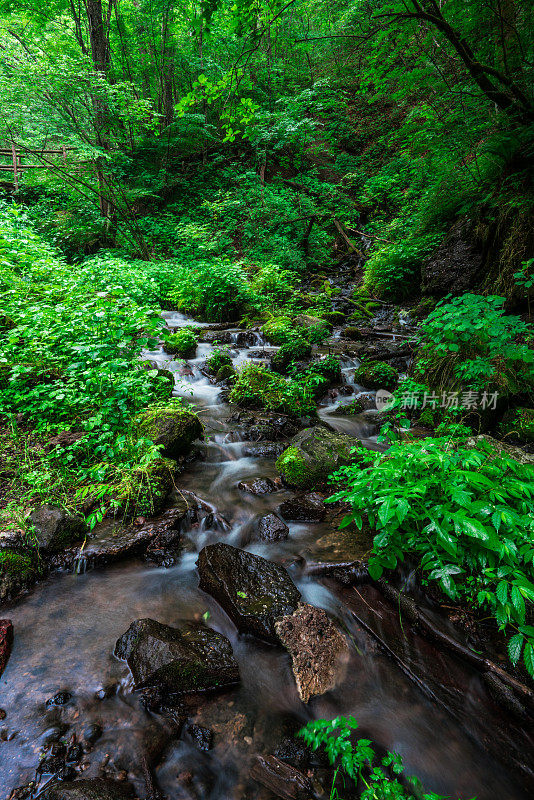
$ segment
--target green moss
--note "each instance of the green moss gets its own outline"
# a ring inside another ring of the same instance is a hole
[[[399,375],[398,371],[393,367],[385,362],[375,361],[370,361],[362,364],[356,371],[354,377],[355,382],[368,388],[373,389],[385,389],[390,391],[394,389],[398,383]]]
[[[33,574],[34,570],[31,558],[9,550],[4,550],[0,552],[0,574],[6,574],[11,577],[20,579],[22,580],[29,577]]]
[[[197,340],[195,335],[189,328],[183,328],[173,333],[166,336],[164,340],[164,348],[169,354],[176,355],[182,358],[194,358],[196,353],[197,345]]]
[[[534,442],[534,409],[528,408],[517,408],[506,413],[498,427],[498,431],[501,436],[507,439],[530,443]]]
[[[343,407],[343,412],[348,415],[358,415],[362,413],[366,410],[361,400],[356,399],[347,405]]]
[[[286,379],[260,365],[250,364],[243,368],[237,375],[236,382],[230,394],[230,401],[239,405],[251,408],[263,408],[267,410],[278,411],[299,416],[314,412],[315,408],[304,387],[295,381]]]
[[[299,449],[294,446],[290,446],[280,455],[276,462],[276,468],[280,475],[285,479],[288,484],[297,486],[304,485],[307,479],[308,467],[305,458]]]
[[[361,330],[357,327],[353,326],[348,326],[343,333],[343,337],[354,341],[361,341],[363,338]]]
[[[139,415],[136,420],[137,431],[139,435],[150,439],[157,445],[162,445],[162,456],[173,458],[188,452],[193,441],[202,436],[202,425],[198,417],[191,407],[186,406],[179,400],[171,400],[169,402],[156,404],[148,408]]]
[[[337,311],[333,311],[331,312],[327,312],[323,313],[322,318],[330,323],[335,326],[343,324],[346,318],[344,313]]]

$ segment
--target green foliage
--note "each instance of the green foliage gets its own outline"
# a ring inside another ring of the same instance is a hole
[[[375,578],[406,560],[414,561],[424,581],[435,581],[447,597],[492,615],[500,629],[514,632],[514,643],[525,643],[524,660],[527,668],[534,677],[531,660],[534,644],[534,627],[529,625],[534,603],[534,560],[532,499],[534,495],[534,470],[494,451],[490,445],[482,442],[475,450],[461,441],[448,438],[428,438],[421,441],[394,442],[385,454],[370,453],[361,447],[361,454],[367,466],[341,469],[335,477],[343,486],[331,499],[347,501],[352,508],[344,523],[353,522],[361,529],[363,512],[377,532],[369,565],[370,574]]]
[[[169,293],[169,300],[180,310],[210,321],[235,321],[244,311],[248,302],[252,300],[252,293],[241,265],[222,260],[214,260],[210,262],[202,262],[177,266],[175,270],[175,286]]]
[[[315,405],[309,393],[305,387],[293,380],[284,378],[260,365],[250,364],[237,373],[237,378],[235,384],[230,393],[230,401],[239,405],[252,408],[263,408],[267,410],[279,411],[297,416],[306,414],[315,413]]]
[[[338,717],[331,720],[315,720],[308,723],[298,734],[314,750],[323,749],[331,766],[335,768],[330,797],[334,800],[339,798],[336,781],[339,772],[354,783],[354,789],[360,789],[358,796],[363,800],[406,800],[415,796],[420,797],[424,800],[446,800],[445,797],[432,793],[424,793],[420,782],[417,778],[403,776],[404,768],[400,755],[390,751],[381,757],[376,753],[371,740],[362,738],[351,741],[358,724],[354,717]],[[405,780],[400,782],[401,775]]]
[[[531,391],[534,384],[534,351],[529,346],[532,336],[531,327],[518,317],[504,314],[504,297],[465,294],[456,298],[446,298],[427,318],[421,326],[419,337],[420,348],[416,360],[416,375],[422,375],[433,388],[445,385],[452,388],[460,386],[476,390],[494,386],[501,394],[514,394],[524,390]]]
[[[226,347],[215,347],[207,360],[207,366],[211,373],[217,373],[221,368],[226,366],[231,367],[232,365],[232,359]]]
[[[7,550],[0,550],[0,575],[4,573],[17,578],[23,579],[30,576],[34,570],[32,561],[29,556],[23,555]]]
[[[274,317],[264,324],[261,331],[268,341],[274,345],[283,345],[291,343],[294,339],[296,335],[300,335],[294,329],[290,317]]]
[[[394,389],[398,382],[399,375],[397,370],[388,363],[377,361],[364,361],[354,373],[354,381],[370,389],[383,389],[390,390]]]
[[[197,340],[193,331],[187,328],[182,328],[171,334],[167,334],[164,338],[164,349],[169,353],[185,359],[195,357],[197,346]]]
[[[285,373],[292,362],[302,360],[310,357],[312,348],[311,344],[304,339],[299,337],[295,337],[290,341],[282,345],[278,351],[273,356],[271,362],[272,369],[283,374]]]

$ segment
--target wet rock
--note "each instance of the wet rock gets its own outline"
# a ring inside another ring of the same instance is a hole
[[[396,387],[399,379],[399,375],[397,370],[389,364],[376,360],[363,362],[354,374],[354,381],[358,384],[362,385],[370,389],[383,389],[391,391]]]
[[[58,691],[53,697],[49,698],[46,702],[47,707],[59,706],[63,706],[69,703],[72,699],[72,694],[67,691]]]
[[[262,342],[262,338],[261,334],[257,331],[251,330],[247,330],[238,332],[235,336],[235,343],[239,348],[246,347],[252,347],[256,346]]]
[[[68,726],[64,725],[55,725],[46,730],[42,735],[40,740],[41,744],[45,747],[49,746],[54,743],[58,742],[68,729]]]
[[[200,342],[214,344],[233,344],[233,339],[232,334],[226,330],[201,330],[198,339]]]
[[[189,452],[192,442],[202,437],[203,432],[202,425],[197,415],[187,406],[177,403],[170,403],[165,406],[157,405],[141,413],[136,421],[138,433],[150,439],[157,445],[162,447],[161,453],[164,458],[172,459]]]
[[[160,687],[173,694],[223,689],[239,682],[239,673],[229,640],[221,634],[201,626],[191,625],[180,628],[173,628],[151,619],[142,619],[134,621],[128,630],[116,643],[115,656],[127,662],[137,688],[150,687]]]
[[[85,531],[85,525],[82,519],[69,514],[62,509],[48,504],[44,504],[33,511],[29,517],[29,521],[33,526],[35,535],[39,549],[47,553],[57,553],[82,537]]]
[[[269,441],[256,443],[246,444],[243,447],[243,456],[255,458],[264,458],[275,459],[282,453],[286,446],[283,442],[270,442]]]
[[[184,732],[200,750],[207,751],[211,748],[213,741],[213,732],[209,729],[193,723],[188,723],[185,727]]]
[[[277,470],[287,485],[297,488],[312,488],[324,484],[330,475],[342,466],[354,463],[358,457],[352,453],[353,449],[361,444],[358,440],[346,434],[328,430],[320,426],[307,428],[296,435],[291,441],[289,446],[278,459],[276,463]]]
[[[274,752],[274,756],[281,761],[301,770],[306,769],[309,763],[309,759],[310,753],[308,748],[303,741],[298,739],[294,736],[286,736],[280,743]]]
[[[1,676],[6,666],[10,656],[13,642],[13,625],[10,619],[0,619],[0,676]]]
[[[275,629],[280,640],[292,656],[292,668],[295,678],[299,695],[303,702],[307,703],[312,696],[320,695],[335,687],[343,676],[349,653],[346,640],[322,609],[301,603],[294,613],[276,621]]]
[[[250,773],[251,778],[264,786],[277,796],[286,800],[305,800],[313,795],[312,785],[307,777],[294,767],[281,761],[274,756],[263,756],[257,755],[253,763]]]
[[[54,783],[46,787],[43,792],[39,794],[39,800],[122,800],[133,796],[133,790],[131,786],[123,782],[118,782],[106,779],[95,778],[93,779],[85,779],[73,781],[69,783]]]
[[[98,723],[94,723],[84,728],[82,735],[83,740],[88,744],[92,745],[101,737],[103,732],[101,727]]]
[[[483,266],[483,250],[482,243],[477,240],[473,222],[465,217],[455,223],[439,246],[429,258],[425,260],[422,266],[422,281],[424,293],[437,296],[442,296],[450,293],[454,295],[461,294],[476,284]]]
[[[272,542],[275,541],[282,541],[287,539],[289,535],[289,528],[277,515],[272,513],[263,516],[257,521],[258,538],[262,541]]]
[[[158,549],[165,552],[179,544],[181,540],[181,526],[189,517],[191,510],[195,508],[195,500],[184,494],[183,503],[178,507],[169,509],[156,520],[146,524],[123,527],[118,523],[111,523],[96,533],[95,537],[86,544],[82,554],[84,560],[87,566],[94,567],[111,563],[141,554],[148,554],[150,550],[154,551]]]
[[[279,512],[283,518],[290,521],[314,523],[322,522],[326,515],[326,509],[324,499],[317,493],[309,493],[302,495],[296,496],[285,501],[279,506]]]
[[[240,481],[238,484],[238,489],[245,492],[255,495],[261,495],[276,492],[278,488],[271,479],[267,478],[258,477],[245,481]]]
[[[238,428],[244,441],[253,441],[257,442],[264,441],[274,442],[284,440],[292,437],[299,431],[299,424],[293,419],[285,415],[276,413],[257,411],[258,412],[240,411],[232,415],[228,421],[238,423]]]
[[[281,566],[256,555],[222,543],[206,546],[200,553],[197,563],[200,581],[199,587],[214,597],[241,632],[253,634],[272,642],[278,641],[274,625],[276,618],[293,613],[301,596],[286,570]]]

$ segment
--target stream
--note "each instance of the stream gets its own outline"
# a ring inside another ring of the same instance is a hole
[[[306,574],[303,563],[328,559],[329,524],[289,523],[290,534],[286,542],[244,544],[243,533],[253,516],[274,511],[291,493],[285,490],[257,496],[238,490],[237,482],[258,476],[275,477],[274,459],[250,456],[237,423],[227,420],[236,411],[220,399],[220,390],[200,370],[213,345],[201,344],[187,371],[161,350],[146,355],[179,376],[174,393],[197,405],[206,431],[200,455],[177,480],[180,489],[194,492],[218,512],[184,530],[185,545],[179,563],[166,569],[137,559],[79,574],[65,572],[48,576],[29,596],[3,613],[14,621],[15,637],[13,652],[0,682],[0,708],[5,711],[0,742],[0,800],[6,800],[13,789],[34,780],[42,746],[60,735],[84,737],[92,724],[103,731],[82,762],[84,777],[104,775],[130,779],[140,797],[147,797],[143,762],[149,759],[161,794],[171,800],[220,800],[275,797],[249,777],[251,755],[273,753],[280,742],[312,718],[355,715],[361,734],[402,755],[408,775],[417,774],[427,789],[462,800],[525,800],[529,796],[505,767],[484,749],[480,728],[463,725],[441,705],[434,702],[378,647],[374,639],[356,621],[332,584]],[[287,653],[280,649],[240,635],[214,599],[199,590],[195,562],[202,546],[221,540],[286,565],[305,601],[320,607],[342,622],[351,639],[351,661],[341,685],[305,705],[299,700]],[[190,716],[215,733],[212,750],[202,752],[186,734],[177,739],[168,720],[145,709],[132,689],[127,666],[113,657],[114,644],[134,619],[148,617],[172,625],[199,619],[208,612],[207,625],[229,637],[240,669],[241,684],[233,690],[206,698]],[[376,427],[367,418],[343,416],[343,404],[355,398],[353,394],[336,398],[319,410],[321,418],[337,429],[355,436],[377,450]],[[480,697],[478,676],[465,672],[456,691],[465,706],[475,709]],[[234,364],[238,366],[264,346],[259,334],[254,347],[230,346]],[[197,323],[175,312],[164,313],[170,328]],[[344,359],[344,376],[350,386],[357,361]],[[411,656],[423,661],[430,654],[412,642]],[[46,703],[60,692],[65,693],[62,704]],[[50,779],[43,773],[39,789]]]

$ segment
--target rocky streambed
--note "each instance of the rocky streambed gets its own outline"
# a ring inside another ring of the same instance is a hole
[[[295,732],[312,718],[355,715],[362,734],[403,756],[409,774],[419,775],[428,790],[463,798],[520,800],[533,795],[531,727],[529,704],[500,699],[484,670],[429,640],[377,586],[363,585],[359,560],[369,548],[369,538],[336,530],[337,508],[324,505],[325,494],[306,487],[298,494],[282,485],[273,464],[295,435],[300,447],[310,446],[310,436],[284,415],[241,411],[225,403],[225,391],[202,368],[216,341],[227,341],[235,364],[266,359],[271,351],[258,332],[207,326],[196,356],[185,365],[160,350],[146,357],[180,377],[174,392],[199,406],[206,435],[196,459],[187,464],[160,517],[123,527],[106,520],[85,547],[63,551],[52,565],[58,568],[27,597],[1,614],[11,619],[15,630],[12,652],[0,681],[0,798],[58,800],[117,800],[122,797],[209,800],[329,797],[330,774],[324,762],[295,739]],[[343,356],[343,384],[322,398],[318,416],[329,433],[355,437],[375,449],[378,426],[370,392],[353,381],[362,342],[351,344],[335,333],[328,346]],[[406,359],[404,340],[385,330],[367,344],[384,358]],[[359,415],[344,415],[344,406],[359,396],[365,404]],[[169,311],[166,322],[172,328],[194,322]],[[429,609],[435,624],[451,637],[456,634]]]

